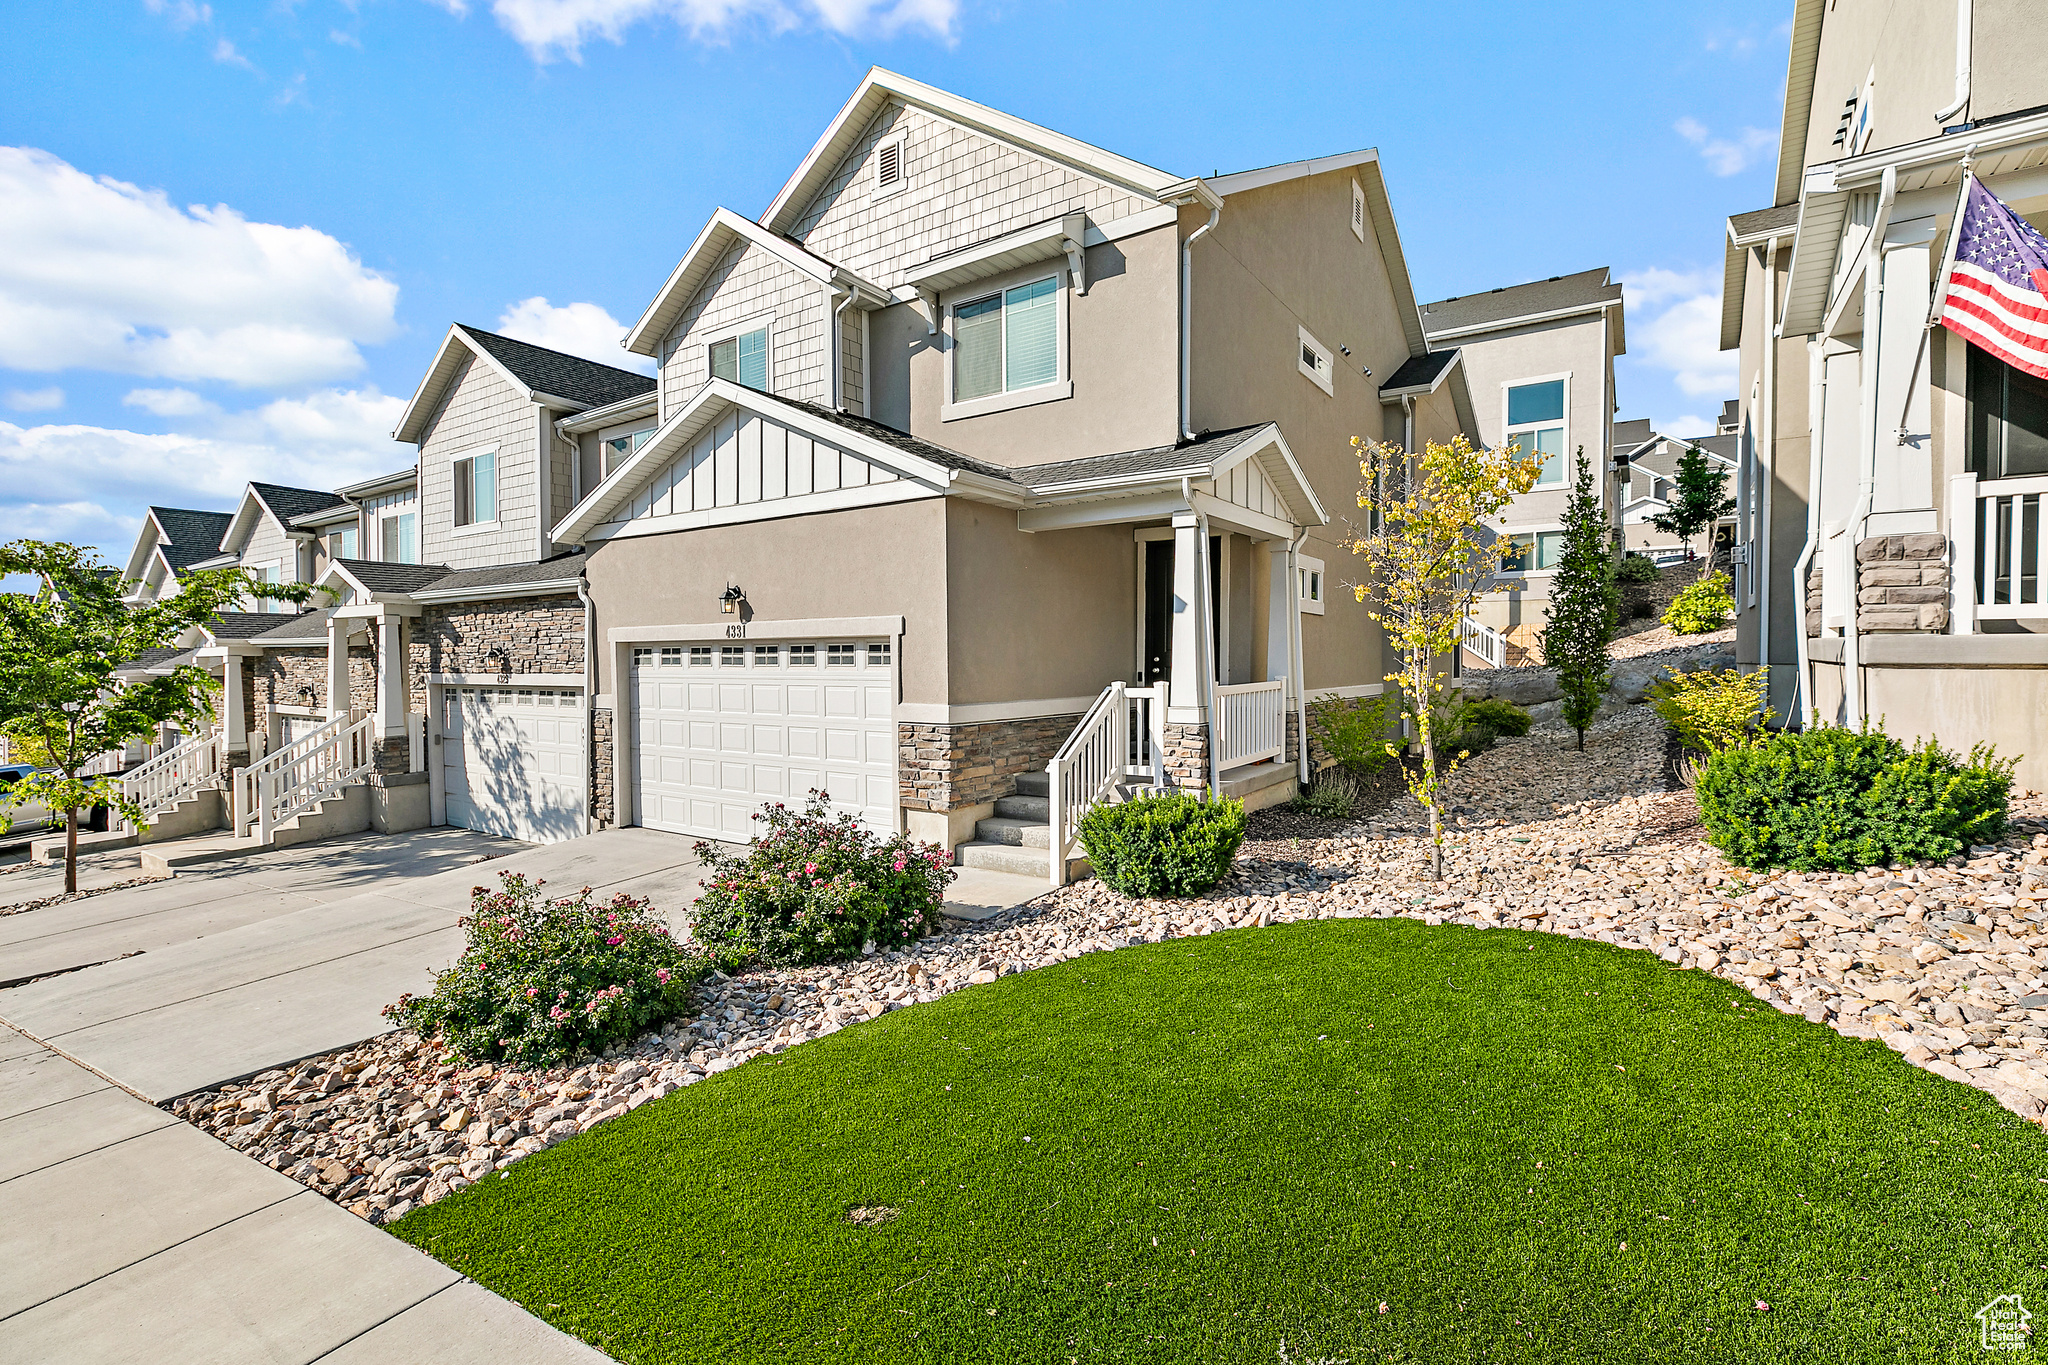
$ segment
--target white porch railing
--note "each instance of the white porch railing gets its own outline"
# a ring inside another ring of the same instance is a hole
[[[208,735],[187,740],[130,770],[122,780],[124,795],[142,809],[146,823],[194,793],[218,783],[223,769],[224,735],[217,731]]]
[[[1216,749],[1216,771],[1220,771],[1282,755],[1285,747],[1286,701],[1284,680],[1270,682],[1216,686],[1212,736]]]
[[[1952,478],[1948,514],[1950,539],[1953,549],[1951,614],[1953,631],[1971,634],[1976,620],[2048,618],[2048,474],[1985,481],[1968,475]]]
[[[1050,833],[1049,855],[1051,882],[1055,887],[1065,885],[1068,859],[1078,843],[1078,824],[1085,811],[1112,794],[1124,779],[1130,760],[1130,713],[1124,684],[1118,681],[1106,687],[1047,765]]]
[[[1154,785],[1164,785],[1164,727],[1167,702],[1167,686],[1161,684],[1150,688],[1124,688],[1123,694],[1128,703],[1128,757],[1124,773],[1127,779],[1142,780]]]
[[[258,839],[267,844],[274,828],[346,786],[368,775],[374,768],[372,741],[375,716],[353,712],[335,718],[235,773],[234,826],[237,836],[246,834],[253,823]]]
[[[1504,634],[1468,616],[1462,619],[1460,632],[1462,648],[1490,668],[1503,668],[1506,662],[1507,640]]]

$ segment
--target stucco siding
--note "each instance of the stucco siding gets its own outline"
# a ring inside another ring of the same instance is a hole
[[[813,251],[885,287],[896,287],[906,270],[943,253],[1080,209],[1101,224],[1153,206],[1151,201],[918,110],[894,102],[878,114],[799,218],[793,234]],[[878,140],[903,133],[906,187],[882,197],[875,196],[873,150]]]
[[[730,245],[693,296],[662,346],[661,386],[665,411],[686,399],[709,379],[708,345],[733,323],[773,313],[769,345],[768,391],[793,399],[822,403],[828,401],[827,349],[828,314],[823,286],[756,245],[742,241]]]
[[[536,409],[488,363],[472,357],[465,365],[421,442],[418,543],[421,563],[440,563],[459,569],[528,561],[537,557],[539,485],[535,457]],[[488,448],[496,448],[497,520],[495,528],[455,533],[452,459]]]

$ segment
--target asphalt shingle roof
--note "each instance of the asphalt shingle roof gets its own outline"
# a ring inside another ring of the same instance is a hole
[[[653,391],[656,382],[652,377],[558,352],[458,323],[461,330],[530,389],[598,407]]]
[[[333,608],[322,608],[301,613],[290,618],[275,629],[250,637],[252,642],[262,644],[300,644],[325,641],[327,637],[327,624],[333,613]]]
[[[288,523],[295,517],[344,505],[347,501],[335,492],[297,488],[253,481],[250,486],[268,509],[282,521]]]
[[[1422,305],[1421,314],[1425,334],[1430,335],[1598,303],[1618,301],[1622,296],[1622,285],[1610,281],[1608,266]]]
[[[799,408],[816,417],[943,467],[962,470],[1000,479],[1009,479],[1011,471],[1002,466],[979,460],[921,439],[871,419],[808,402],[776,395],[777,401]]]
[[[451,566],[414,564],[356,559],[338,559],[333,561],[366,589],[374,593],[411,593],[453,573]]]
[[[149,510],[170,542],[158,546],[173,572],[178,572],[197,562],[217,556],[220,544],[232,519],[233,513],[159,507],[152,506]]]
[[[1455,361],[1459,352],[1455,348],[1439,351],[1432,351],[1422,356],[1409,356],[1380,387],[1381,393],[1430,386]]]
[[[1134,475],[1163,474],[1174,471],[1203,468],[1272,423],[1257,423],[1217,432],[1205,433],[1194,441],[1018,468],[1004,471],[1012,481],[1034,488]]]
[[[1798,220],[1801,205],[1796,201],[1789,204],[1733,215],[1728,219],[1731,231],[1738,237],[1745,237],[1755,233],[1793,228]]]
[[[407,591],[420,592],[466,591],[482,588],[508,587],[515,588],[528,584],[572,579],[581,573],[585,561],[583,551],[575,551],[538,562],[495,566],[454,572]]]
[[[278,627],[285,619],[278,613],[224,612],[207,624],[206,630],[216,640],[251,640]]]
[[[144,650],[134,657],[120,664],[115,671],[119,672],[140,671],[162,664],[190,653],[189,649],[176,646],[168,646]]]

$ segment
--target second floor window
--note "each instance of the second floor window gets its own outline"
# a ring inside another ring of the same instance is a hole
[[[1558,531],[1512,534],[1510,547],[1503,557],[1502,571],[1505,575],[1554,569],[1561,555],[1563,543],[1563,533]]]
[[[955,306],[954,313],[954,402],[959,402],[1051,384],[1058,379],[1057,277],[1050,277]]]
[[[494,453],[487,452],[453,462],[454,486],[454,525],[460,526],[497,521],[497,507]]]
[[[409,511],[384,515],[379,528],[380,559],[386,562],[419,563],[418,553],[416,515]]]
[[[1507,391],[1507,428],[1503,443],[1519,445],[1521,458],[1538,462],[1540,469],[1537,486],[1562,485],[1565,481],[1565,380],[1558,379],[1510,387]]]
[[[353,526],[332,531],[328,538],[329,555],[331,559],[358,559],[358,530]]]
[[[607,477],[622,464],[633,452],[638,450],[653,434],[654,428],[650,427],[644,430],[608,439],[604,442],[602,477]]]
[[[764,327],[713,343],[709,347],[710,374],[714,378],[722,378],[756,390],[767,391],[768,329]]]

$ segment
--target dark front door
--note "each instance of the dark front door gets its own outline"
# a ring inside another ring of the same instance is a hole
[[[1144,675],[1139,681],[1148,686],[1167,680],[1170,674],[1172,644],[1174,543],[1170,540],[1145,541],[1144,606]]]

